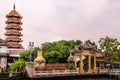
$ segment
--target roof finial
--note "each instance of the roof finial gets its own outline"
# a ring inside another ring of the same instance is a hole
[[[15,0],[14,2],[13,9],[15,9]]]

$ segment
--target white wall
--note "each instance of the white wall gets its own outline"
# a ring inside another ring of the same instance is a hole
[[[0,46],[0,53],[8,53],[8,51],[7,46]]]
[[[2,68],[6,68],[7,66],[7,57],[0,57],[0,67]],[[5,54],[8,53],[8,51],[7,46],[0,46],[0,52],[1,56],[3,54],[7,55]]]

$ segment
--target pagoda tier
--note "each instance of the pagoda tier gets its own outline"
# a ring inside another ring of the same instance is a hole
[[[23,40],[21,40],[21,38],[14,36],[12,37],[7,37],[6,40],[8,42],[12,41],[13,42],[23,42]]]
[[[20,33],[22,32],[16,31],[14,31],[10,30],[12,31],[8,31],[4,34],[7,36],[24,36]]]
[[[6,21],[7,26],[4,28],[7,30],[5,34],[6,38],[5,42],[6,41],[8,45],[8,48],[12,48],[19,49],[23,48],[21,44],[19,43],[22,42],[24,41],[20,39],[22,38],[19,38],[23,36],[20,31],[22,31],[22,29],[20,25],[22,25],[21,18],[22,20],[22,18],[19,13],[15,10],[15,6],[14,8],[10,13],[6,15],[7,20]]]
[[[6,22],[6,24],[14,23],[18,24],[22,24],[21,20],[13,17],[9,18]]]
[[[22,45],[16,42],[9,42],[11,43],[7,43],[9,48],[13,48],[18,49],[23,48]]]
[[[4,28],[7,30],[13,30],[11,29],[22,31],[22,30],[21,26],[13,25],[8,25]]]
[[[10,13],[6,15],[7,18],[11,17],[15,17],[19,19],[22,19],[22,17],[14,8]]]

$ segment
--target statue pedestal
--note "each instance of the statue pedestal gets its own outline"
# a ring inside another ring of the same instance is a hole
[[[84,73],[84,70],[82,69],[80,69],[79,73]]]
[[[92,69],[88,69],[88,73],[92,73],[94,71]]]
[[[94,69],[94,73],[98,73],[98,69]]]

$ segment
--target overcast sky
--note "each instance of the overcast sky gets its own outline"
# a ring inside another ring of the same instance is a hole
[[[5,39],[4,33],[6,32],[4,28],[5,28],[6,24],[5,25],[6,17],[5,17],[13,8],[14,1],[15,1],[16,6],[16,10],[20,13],[21,16],[23,16],[22,23],[23,21],[22,29],[23,27],[23,32],[22,30],[23,35],[22,40],[23,38],[23,43],[22,43],[25,48],[27,48],[29,42],[35,42],[35,46],[39,46],[41,43],[46,42],[62,40],[82,40],[82,41],[90,39],[91,41],[95,41],[97,43],[100,38],[103,37],[107,36],[111,37],[116,38],[119,40],[120,40],[120,0],[5,0],[0,0],[0,38],[1,38]]]

